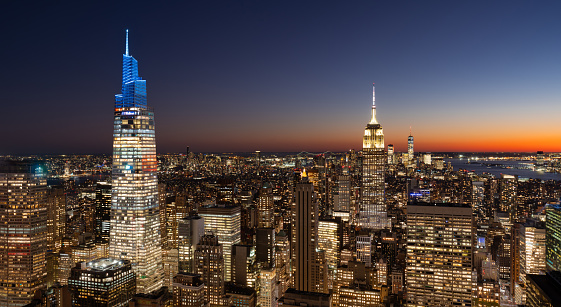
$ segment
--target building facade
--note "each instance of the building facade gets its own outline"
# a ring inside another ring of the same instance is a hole
[[[261,189],[260,188],[260,193],[258,205],[258,228],[274,228],[274,200],[273,196],[272,187],[270,183],[264,183]]]
[[[178,220],[178,241],[179,263],[179,270],[192,273],[193,271],[193,265],[194,253],[196,246],[199,242],[200,238],[204,235],[204,219],[199,216],[189,216]]]
[[[547,271],[561,271],[561,205],[548,205],[546,208],[546,267]]]
[[[206,301],[212,306],[221,306],[224,302],[225,289],[224,276],[224,267],[223,246],[219,243],[218,238],[214,235],[204,235],[201,239],[195,251],[195,273],[201,275],[201,278],[205,286],[205,293]]]
[[[205,302],[205,287],[200,274],[193,274],[184,272],[180,272],[174,277],[173,284],[173,301],[175,307],[204,307],[208,305]]]
[[[130,301],[136,293],[136,278],[131,266],[130,261],[110,258],[102,258],[89,262],[79,262],[72,270],[71,275],[68,281],[68,286],[73,295],[72,306],[82,307],[93,306],[121,307],[128,306]]]
[[[471,306],[472,292],[472,250],[474,221],[472,214],[472,209],[469,205],[451,204],[438,204],[420,203],[415,205],[409,204],[407,210],[407,240],[406,273],[407,306]]]
[[[111,213],[110,246],[109,254],[112,258],[129,260],[133,269],[138,277],[136,290],[140,293],[147,293],[157,290],[163,286],[163,274],[158,197],[158,187],[154,119],[154,112],[147,106],[146,81],[139,77],[137,60],[129,54],[127,29],[126,51],[123,58],[122,93],[115,96],[112,184]]]
[[[410,134],[408,137],[408,161],[407,166],[410,167],[415,167],[414,148],[414,138],[411,134],[411,132],[410,130]]]
[[[385,201],[385,169],[386,161],[383,130],[376,118],[375,89],[373,85],[373,100],[371,120],[366,126],[363,139],[362,162],[362,197],[359,212],[359,225],[364,228],[371,229],[379,229],[388,228],[391,226],[387,216],[387,209]]]
[[[97,182],[95,193],[96,199],[95,218],[96,216],[95,225],[95,233],[96,241],[109,241],[110,227],[111,197],[111,184],[107,182]]]
[[[219,205],[212,205],[214,206],[201,207],[198,212],[200,216],[204,218],[204,225],[205,231],[211,232],[218,237],[218,241],[222,246],[224,250],[224,280],[229,282],[231,277],[232,249],[232,245],[241,243],[241,209],[239,206]]]
[[[47,243],[47,186],[44,170],[44,166],[34,163],[4,161],[0,163],[0,306],[4,307],[21,306],[30,303],[36,290],[45,286],[47,271],[46,259]]]
[[[312,282],[312,276],[314,268],[315,252],[317,245],[317,236],[318,210],[317,205],[313,199],[313,185],[303,174],[302,181],[296,185],[295,194],[295,203],[293,215],[294,217],[294,227],[292,231],[293,239],[293,254],[294,286],[297,291],[309,291],[314,292],[315,286]]]

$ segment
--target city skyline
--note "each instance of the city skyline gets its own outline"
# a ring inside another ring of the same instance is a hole
[[[266,4],[262,3],[182,4],[164,6],[113,4],[110,8],[61,2],[54,4],[39,4],[31,9],[12,2],[4,12],[5,39],[11,47],[0,51],[3,66],[1,99],[7,114],[26,114],[24,126],[13,115],[4,120],[0,129],[12,132],[2,134],[3,154],[111,153],[110,94],[115,93],[117,54],[124,51],[119,42],[126,27],[131,29],[134,54],[144,59],[140,74],[150,80],[150,99],[156,112],[158,152],[183,152],[188,145],[194,152],[286,151],[342,151],[360,148],[362,123],[368,120],[369,88],[371,81],[378,85],[378,106],[387,144],[393,144],[396,151],[406,152],[410,125],[417,152],[460,151],[561,151],[561,135],[554,125],[560,106],[561,64],[557,56],[561,23],[556,14],[561,5],[555,2],[429,3],[390,4],[386,3],[308,3]]]

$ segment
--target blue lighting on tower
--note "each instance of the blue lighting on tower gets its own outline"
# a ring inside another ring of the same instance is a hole
[[[126,35],[126,51],[123,55],[123,59],[122,90],[121,94],[115,95],[115,108],[132,107],[140,107],[145,108],[147,107],[147,103],[146,80],[142,80],[138,73],[138,63],[136,59],[129,55],[128,36],[128,29]]]

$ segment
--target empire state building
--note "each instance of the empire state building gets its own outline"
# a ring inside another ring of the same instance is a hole
[[[109,251],[110,257],[129,260],[136,275],[137,293],[147,293],[159,289],[163,284],[163,273],[158,199],[157,178],[157,166],[154,121],[154,113],[147,105],[146,81],[139,77],[137,60],[129,54],[127,29],[126,48],[123,60],[122,93],[115,95],[112,183],[111,212],[110,246]]]
[[[375,88],[373,84],[373,99],[371,119],[365,129],[363,140],[362,161],[362,197],[359,210],[359,225],[364,228],[371,229],[381,229],[391,227],[390,222],[387,216],[387,208],[385,202],[385,163],[384,136],[382,127],[378,122],[376,116],[375,93]]]

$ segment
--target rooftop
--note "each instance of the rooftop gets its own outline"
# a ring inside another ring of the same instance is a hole
[[[111,258],[101,258],[85,263],[85,269],[99,271],[106,271],[118,269],[128,264],[130,262],[127,260],[123,260]],[[81,269],[84,269],[83,265]]]

